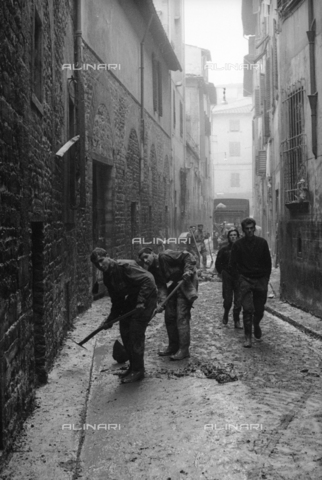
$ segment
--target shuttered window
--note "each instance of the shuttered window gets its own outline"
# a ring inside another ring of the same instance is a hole
[[[236,188],[240,187],[240,174],[238,173],[231,173],[231,187],[236,187]]]
[[[240,131],[240,120],[238,119],[230,119],[229,122],[229,130],[232,131]]]
[[[229,156],[232,157],[239,157],[240,155],[240,142],[229,142]]]

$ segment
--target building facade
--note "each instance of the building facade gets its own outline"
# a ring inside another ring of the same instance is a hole
[[[183,0],[154,0],[154,4],[158,15],[166,33],[170,43],[183,69],[170,72],[171,78],[171,137],[170,184],[171,211],[169,213],[169,233],[171,237],[176,237],[185,230],[185,204],[181,202],[183,197],[182,191],[185,187],[182,183],[182,172],[185,172],[186,162],[186,127],[184,119],[185,115],[185,59],[184,36],[184,4]]]
[[[2,2],[0,7],[1,27],[4,37],[0,69],[1,81],[1,116],[0,215],[1,219],[0,262],[1,273],[0,288],[0,448],[7,451],[22,422],[32,407],[35,386],[46,382],[50,368],[67,330],[78,313],[87,308],[91,302],[91,269],[89,259],[91,236],[89,184],[84,175],[85,158],[79,142],[62,157],[54,155],[71,137],[81,133],[83,126],[78,96],[79,88],[74,90],[62,68],[63,63],[73,63],[76,54],[75,33],[76,4],[72,2],[34,1],[27,2]]]
[[[205,65],[212,59],[209,50],[186,44],[185,49],[186,67],[186,104],[185,108],[186,134],[186,167],[182,174],[182,182],[186,187],[182,202],[185,206],[185,223],[187,227],[192,224],[203,224],[205,231],[212,232],[212,214],[214,193],[213,188],[213,177],[214,173],[211,154],[211,106],[216,104],[216,93],[214,85],[208,81],[208,69]]]
[[[115,258],[134,258],[143,241],[148,242],[154,239],[168,237],[174,221],[173,215],[174,205],[172,172],[171,103],[172,88],[170,70],[181,70],[180,64],[167,37],[152,1],[115,2],[97,1],[93,6],[84,1],[82,18],[83,50],[83,61],[85,65],[112,64],[117,68],[99,71],[89,68],[84,72],[86,129],[86,149],[88,174],[93,182],[92,222],[93,226],[93,246],[103,247]],[[93,272],[94,280],[102,278],[94,267]],[[121,37],[119,31],[125,32]]]
[[[271,0],[273,1],[243,2],[243,11],[249,10],[251,19],[244,23],[244,34],[253,35],[255,42],[253,62],[260,66],[255,70],[253,79],[255,111],[254,120],[254,168],[256,173],[255,198],[262,219],[263,231],[269,242],[272,251],[277,257],[281,271],[281,294],[285,300],[322,317],[321,285],[322,275],[321,252],[322,248],[321,207],[322,190],[321,171],[321,139],[318,134],[322,111],[318,98],[322,85],[322,59],[321,55],[322,3],[316,0],[298,1]]]
[[[0,342],[0,449],[8,450],[22,422],[32,407],[35,385],[45,382],[59,347],[77,314],[91,305],[93,281],[101,280],[89,259],[92,247],[101,246],[114,258],[134,258],[143,241],[168,236],[174,199],[171,195],[171,117],[171,71],[181,70],[181,66],[167,37],[151,0],[103,1],[66,0],[59,2],[34,0],[30,2],[2,2],[0,16],[5,37],[1,67],[1,128],[0,213],[1,217]]]
[[[215,198],[239,198],[249,200],[250,208],[250,213],[253,214],[253,206],[252,197],[253,187],[252,180],[253,176],[252,167],[252,121],[253,111],[252,99],[249,97],[243,97],[229,102],[225,101],[212,108],[212,153],[215,172]]]

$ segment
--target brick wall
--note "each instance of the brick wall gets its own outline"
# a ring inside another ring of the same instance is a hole
[[[281,272],[281,294],[283,298],[290,303],[303,309],[317,316],[322,317],[322,302],[321,295],[322,273],[322,223],[316,221],[304,219],[289,219],[288,221],[282,222],[279,231],[279,252]]]
[[[111,232],[111,247],[107,248],[106,241],[99,245],[107,249],[116,258],[135,258],[140,245],[132,246],[132,237],[144,237],[147,242],[154,237],[164,237],[168,230],[170,218],[166,211],[166,205],[169,213],[173,210],[172,197],[170,197],[170,176],[169,159],[171,155],[171,141],[169,136],[152,117],[145,113],[145,129],[144,158],[140,167],[140,104],[109,70],[99,72],[88,69],[84,71],[87,139],[86,145],[87,165],[88,170],[93,169],[93,162],[98,162],[111,168],[110,175],[112,179],[110,187],[112,193],[106,204],[106,211],[110,208],[108,203],[112,205],[113,213],[113,228]],[[83,52],[83,63],[88,64],[103,63],[86,45]],[[105,111],[100,132],[96,128],[95,119],[99,110]]]
[[[64,174],[64,159],[55,159],[54,153],[66,142],[66,96],[67,83],[61,69],[68,51],[73,53],[72,18],[72,3],[66,0],[61,2],[19,2],[3,1],[0,6],[1,29],[4,37],[0,66],[0,139],[1,158],[0,175],[0,341],[1,386],[0,401],[0,448],[8,449],[21,423],[32,406],[35,384],[45,382],[58,349],[77,312],[88,307],[90,303],[90,267],[88,258],[91,245],[90,212],[90,183],[87,184],[87,209],[74,211],[74,222],[68,225],[63,222],[64,198],[63,182]],[[42,71],[41,100],[35,98],[33,83],[33,60],[35,7],[41,23],[42,37]]]

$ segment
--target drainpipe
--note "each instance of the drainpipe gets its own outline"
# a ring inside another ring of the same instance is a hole
[[[78,111],[77,120],[78,134],[80,135],[79,146],[80,168],[80,208],[85,208],[86,204],[85,168],[85,116],[84,93],[84,87],[83,85],[81,69],[75,71],[75,74],[77,82],[77,103]],[[76,65],[80,65],[82,62],[82,42],[81,19],[81,0],[76,0],[76,21],[75,44],[75,61]]]
[[[140,134],[140,152],[139,175],[139,191],[141,191],[142,177],[143,168],[142,168],[144,156],[144,145],[145,135],[144,112],[144,46],[145,40],[150,28],[154,15],[154,13],[152,13],[140,45],[140,64],[141,76],[140,74],[141,80],[141,111],[140,118],[141,122],[140,129],[141,129]]]
[[[311,94],[308,96],[310,104],[311,110],[311,118],[312,140],[312,151],[316,159],[317,157],[317,107],[318,93],[316,89],[316,79],[315,56],[315,49],[316,23],[314,18],[313,5],[312,0],[309,0],[308,5],[309,26],[310,30],[306,32],[309,42],[310,71],[310,80]]]

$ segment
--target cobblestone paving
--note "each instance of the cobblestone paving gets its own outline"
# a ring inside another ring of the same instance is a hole
[[[147,330],[146,355],[146,379],[133,385],[121,385],[117,374],[124,367],[115,363],[111,357],[113,344],[118,335],[118,327],[102,332],[87,344],[87,352],[68,340],[50,375],[49,383],[37,391],[38,407],[26,424],[25,432],[16,445],[11,461],[0,477],[4,480],[73,480],[80,478],[87,480],[260,480],[320,480],[322,476],[322,453],[321,343],[266,312],[262,324],[263,340],[254,342],[251,349],[243,348],[243,331],[234,329],[231,317],[227,326],[222,325],[221,282],[203,282],[200,286],[200,295],[192,314],[192,335],[191,358],[177,363],[157,356],[157,350],[166,342],[167,338],[162,315],[156,316]],[[79,341],[100,323],[109,310],[109,301],[105,298],[94,303],[92,308],[81,317],[74,332],[69,335]],[[239,380],[221,384],[214,379],[205,378],[203,371],[204,365],[214,370],[221,367]],[[81,430],[62,430],[61,424],[72,424]],[[91,374],[90,391],[85,387]]]
[[[147,335],[146,362],[147,378],[139,385],[118,385],[118,378],[114,376],[112,382],[109,374],[120,369],[104,356],[94,368],[97,375],[93,385],[87,421],[98,422],[104,412],[109,412],[108,417],[122,428],[108,439],[96,432],[86,436],[80,464],[82,479],[103,479],[107,471],[114,480],[133,479],[161,480],[198,479],[216,480],[229,479],[318,479],[322,478],[321,453],[322,449],[321,390],[320,368],[321,364],[320,343],[273,316],[266,313],[263,322],[263,341],[255,341],[251,349],[243,348],[243,331],[234,330],[231,317],[227,328],[221,324],[222,309],[221,286],[220,282],[206,282],[201,285],[199,298],[193,311],[191,359],[175,362],[157,356],[156,352],[167,338],[161,317],[154,319]],[[233,365],[239,381],[220,385],[214,380],[201,378],[193,372],[184,377],[165,376],[165,372],[184,372],[191,362],[201,359],[211,365]],[[109,365],[106,370],[107,376],[103,377],[97,370],[104,370],[104,363]]]

